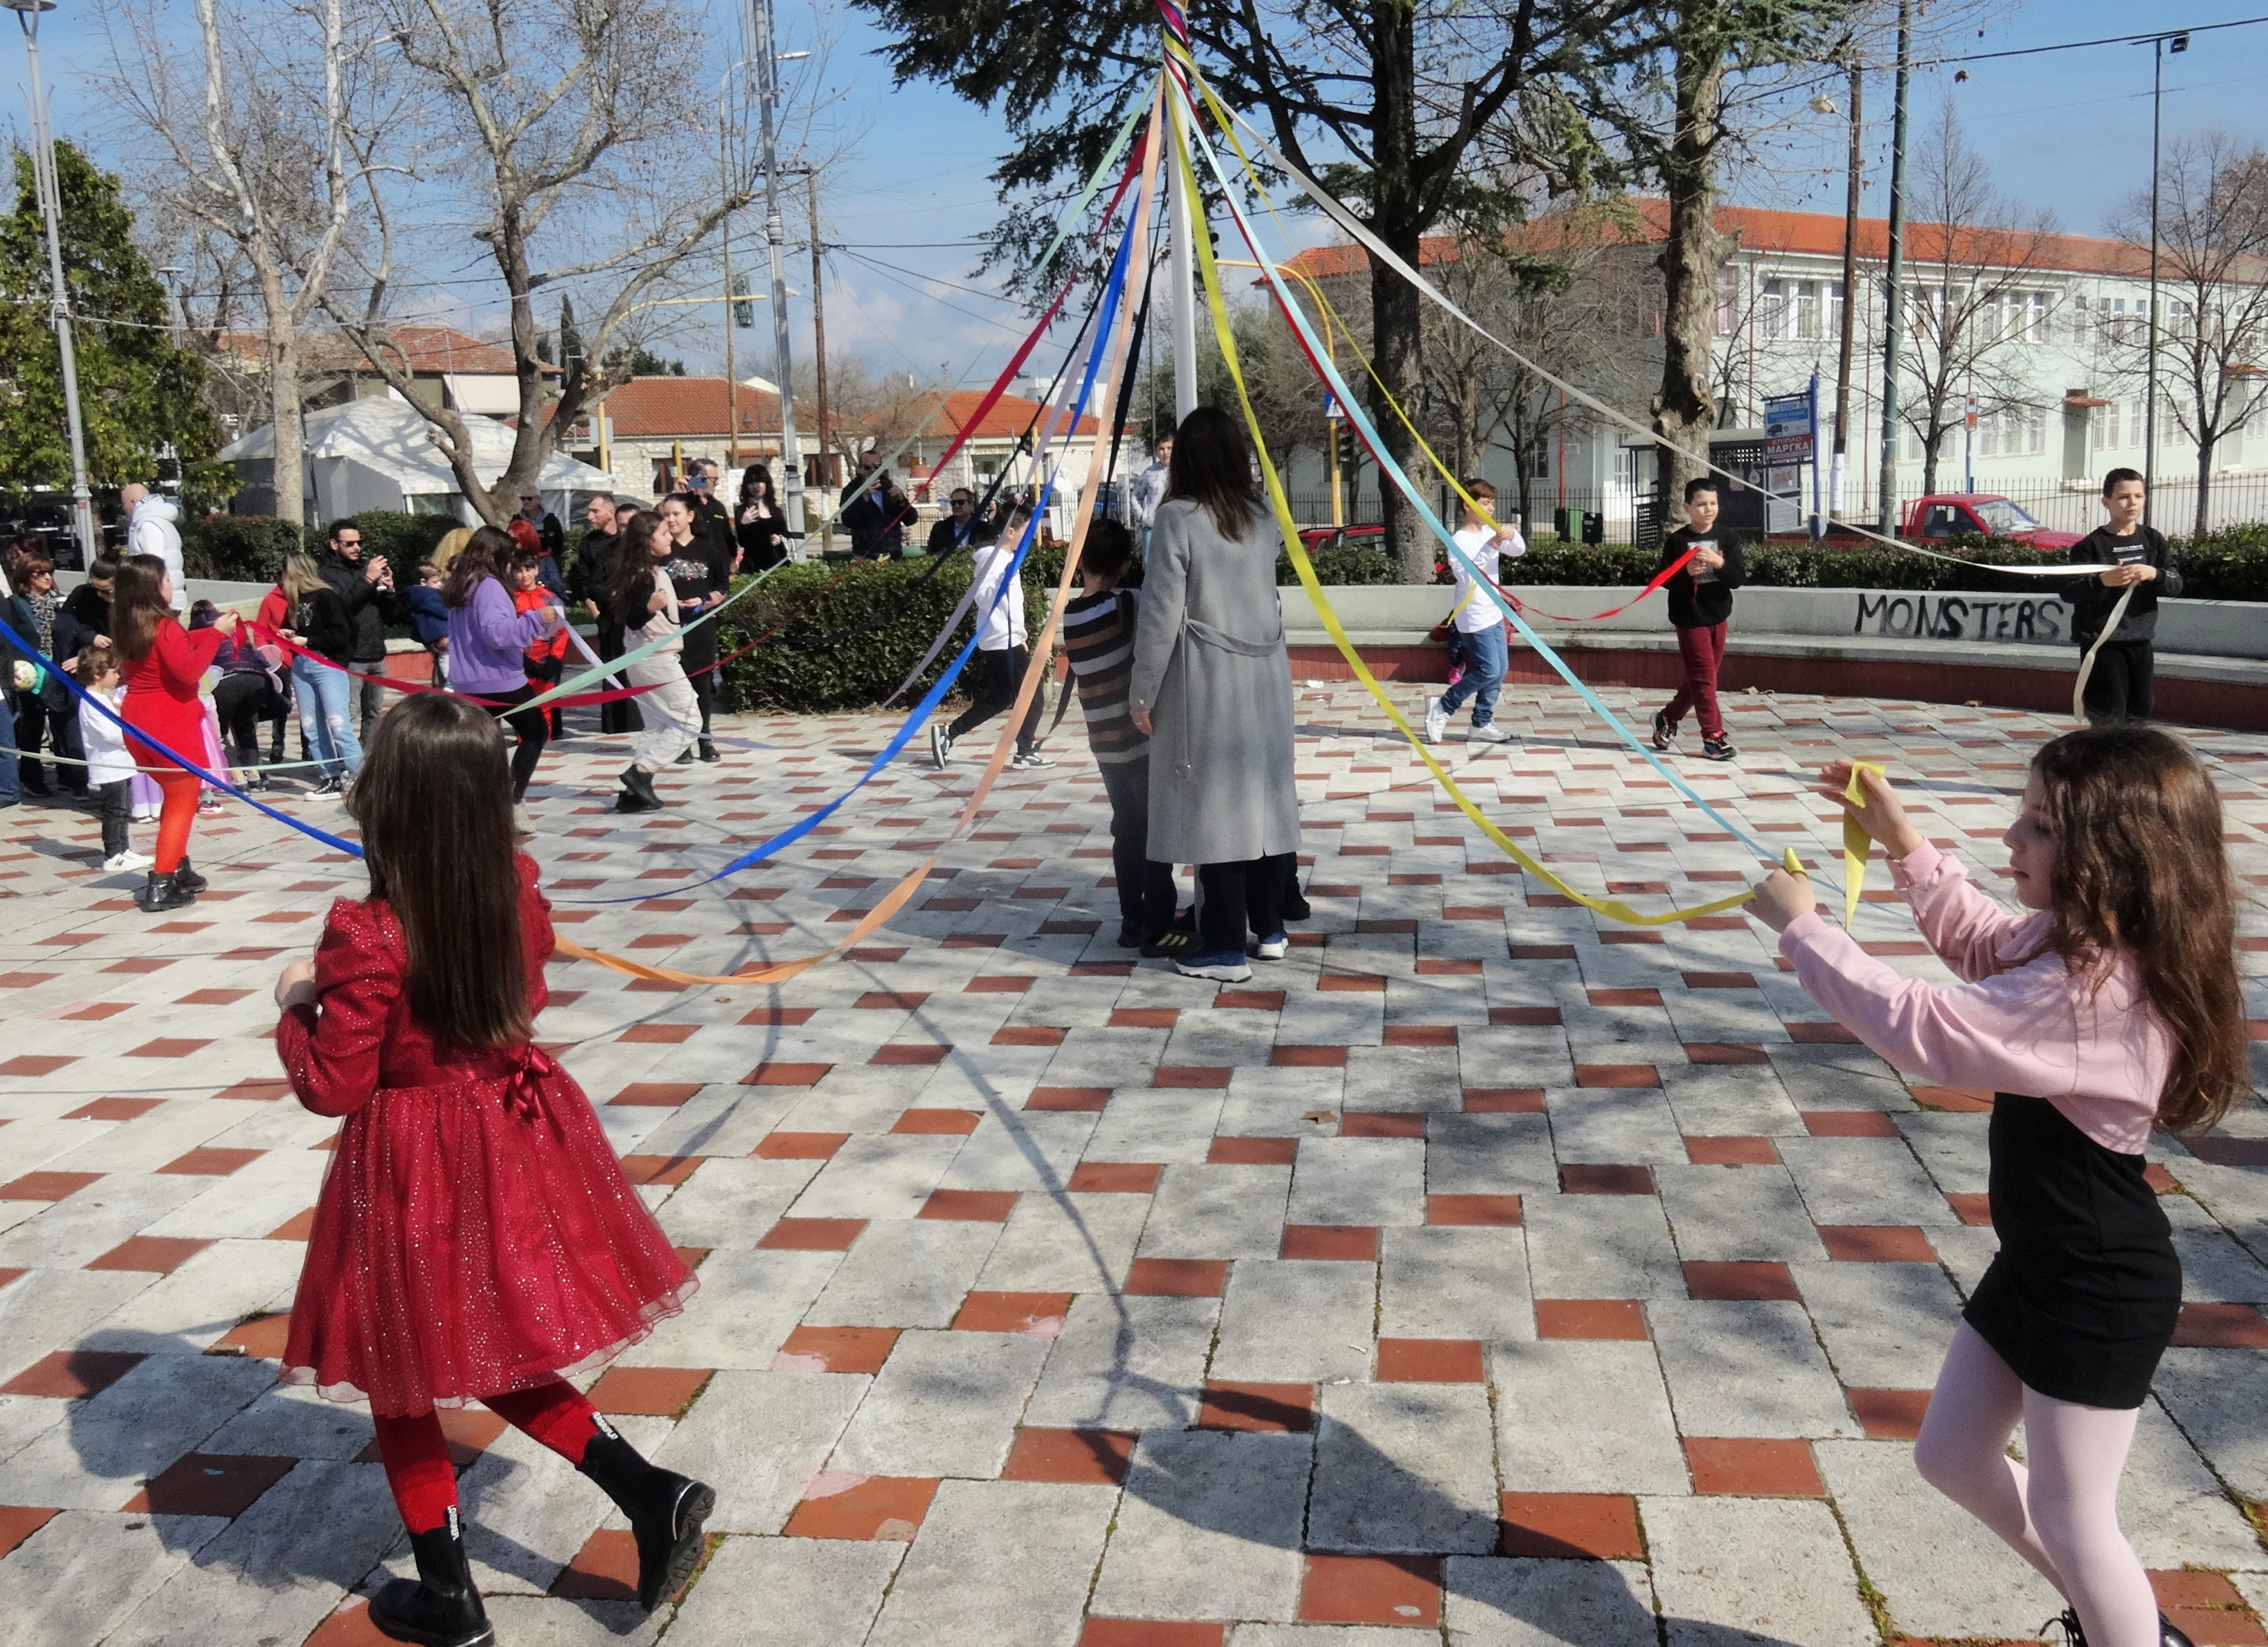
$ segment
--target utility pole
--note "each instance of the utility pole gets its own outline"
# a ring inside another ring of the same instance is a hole
[[[2176,55],[2188,50],[2189,36],[2185,32],[2154,37],[2153,137],[2151,160],[2150,255],[2148,331],[2146,344],[2144,476],[2146,491],[2142,523],[2149,525],[2154,489],[2154,465],[2158,439],[2158,365],[2161,328],[2160,176],[2162,96],[2162,63],[2169,48]]]
[[[1857,243],[1859,222],[1863,126],[1863,70],[1853,41],[1848,68],[1850,129],[1843,272],[1843,292],[1829,508],[1830,517],[1840,520],[1844,515],[1857,305]]]
[[[1167,156],[1175,413],[1176,426],[1197,407],[1197,360],[1192,235],[1196,218],[1195,203],[1189,199],[1177,154],[1187,143],[1183,110],[1169,85],[1166,98],[1169,137],[1174,151]]]
[[[725,209],[721,241],[724,293],[724,359],[727,387],[727,469],[739,469],[738,435],[740,427],[734,334],[738,327],[739,311],[735,302],[731,256],[732,218],[730,204],[732,196],[730,128],[727,115],[726,88],[733,74],[746,64],[735,63],[720,80],[719,107],[719,165]]]
[[[1885,282],[1887,306],[1878,496],[1877,531],[1885,537],[1894,534],[1899,525],[1896,469],[1898,426],[1897,381],[1900,346],[1904,329],[1903,278],[1904,212],[1904,191],[1913,0],[1899,0],[1894,106],[1893,142]]]
[[[833,459],[829,444],[827,361],[824,327],[822,249],[816,195],[818,173],[814,166],[806,167],[812,276],[812,300],[814,311],[817,432],[821,484],[826,486],[832,475]],[[822,552],[832,548],[831,523],[822,528]]]
[[[771,0],[750,0],[762,116],[761,125],[766,195],[766,234],[769,250],[777,393],[780,413],[783,480],[781,503],[789,530],[800,533],[806,525],[803,476],[792,403],[792,368],[783,260],[784,226],[780,207],[775,129],[778,74]]]
[[[83,425],[79,403],[69,298],[61,251],[60,199],[53,144],[36,48],[39,14],[55,9],[55,0],[0,0],[18,13],[26,48],[28,96],[35,183],[43,214],[51,277],[50,319],[57,338],[64,407],[72,468],[72,516],[84,567],[92,565],[98,553]]]

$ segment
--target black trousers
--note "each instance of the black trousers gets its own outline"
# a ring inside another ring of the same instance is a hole
[[[224,675],[214,687],[215,707],[232,764],[249,768],[259,765],[260,725],[276,713],[276,694],[268,676],[260,672],[239,672]]]
[[[2150,717],[2154,710],[2154,645],[2150,639],[2107,643],[2101,647],[2083,693],[2083,705],[2091,723]]]
[[[503,720],[517,736],[517,744],[511,760],[513,803],[522,801],[546,744],[548,733],[546,711],[540,708],[514,710],[503,715]],[[525,684],[509,692],[481,695],[505,704],[526,704],[539,693],[536,686]]]
[[[950,735],[957,741],[968,731],[1012,707],[1029,661],[1027,648],[1017,646],[1003,650],[980,652],[978,661],[984,668],[984,678],[972,704],[949,727]],[[1017,735],[1017,753],[1025,755],[1035,748],[1044,692],[1035,692]]]
[[[366,750],[378,720],[387,705],[387,690],[372,678],[356,682],[359,698],[358,736]],[[382,654],[373,659],[351,659],[350,667],[360,675],[382,677],[387,674],[386,657]]]
[[[89,793],[85,766],[67,763],[83,761],[84,757],[75,702],[58,708],[43,702],[38,693],[26,693],[18,696],[14,740],[23,754],[18,757],[20,783],[25,792],[44,794],[50,792],[43,763],[36,756],[44,746],[57,757],[57,781],[63,791],[77,796]]]
[[[1167,929],[1177,910],[1174,865],[1152,862],[1146,857],[1150,764],[1147,755],[1131,761],[1098,765],[1110,805],[1115,877],[1123,924],[1148,937]]]
[[[1247,932],[1263,939],[1283,932],[1282,896],[1285,880],[1285,860],[1293,854],[1275,854],[1238,862],[1200,865],[1196,871],[1198,893],[1197,923],[1202,948],[1209,952],[1244,949]]]
[[[644,720],[636,699],[622,699],[600,705],[600,730],[602,734],[637,733],[643,730]],[[596,651],[602,662],[621,657],[625,651],[623,626],[602,620],[598,626]],[[598,684],[598,690],[613,690],[604,679]]]
[[[99,800],[103,855],[106,860],[118,856],[130,849],[129,826],[132,779],[127,779],[103,783],[96,787]]]

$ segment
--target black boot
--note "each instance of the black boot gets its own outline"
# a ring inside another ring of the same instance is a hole
[[[420,1580],[398,1579],[388,1582],[369,1603],[368,1616],[372,1625],[389,1638],[428,1647],[494,1647],[496,1638],[472,1578],[461,1540],[457,1509],[453,1505],[444,1527],[409,1536]]]
[[[689,748],[683,751],[676,758],[674,764],[693,764],[695,757],[695,751]]]
[[[193,870],[188,856],[185,854],[180,862],[174,876],[177,886],[192,897],[209,889],[209,881]]]
[[[697,741],[697,757],[703,763],[715,764],[721,761],[721,757],[710,738],[703,735]]]
[[[2074,1610],[2068,1609],[2042,1627],[2042,1635],[2050,1628],[2061,1629],[2066,1647],[2087,1647],[2087,1639]],[[2161,1633],[2160,1647],[2196,1647],[2191,1639],[2161,1613],[2159,1619]]]
[[[683,1585],[704,1549],[703,1525],[714,1508],[715,1494],[707,1485],[649,1464],[602,1420],[600,1428],[589,1441],[579,1469],[600,1487],[630,1521],[639,1555],[637,1600],[649,1612]]]
[[[144,887],[135,895],[135,903],[146,912],[158,913],[188,906],[193,901],[193,896],[180,886],[176,874],[160,875],[153,870],[148,873]]]
[[[633,763],[621,773],[622,793],[618,795],[615,809],[619,813],[640,813],[660,809],[665,806],[653,788],[652,776]]]

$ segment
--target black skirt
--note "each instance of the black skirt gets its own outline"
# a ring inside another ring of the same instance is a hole
[[[2051,1104],[2036,1097],[1997,1093],[1989,1131],[1991,1210],[2001,1248],[1964,1310],[1964,1318],[2028,1387],[2051,1398],[2096,1407],[2124,1409],[2140,1407],[2177,1320],[2183,1280],[2168,1221],[2145,1177],[2146,1157],[2111,1151],[2085,1135]]]

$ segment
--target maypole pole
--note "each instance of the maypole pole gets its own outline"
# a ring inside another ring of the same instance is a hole
[[[1190,237],[1197,213],[1181,168],[1169,166],[1167,181],[1174,376],[1176,425],[1197,408],[1198,399],[1197,327],[1194,262]],[[1173,6],[1160,4],[1160,11],[1166,20],[1161,31],[1161,49],[1169,79],[1173,72],[1171,60],[1176,41],[1187,51],[1185,18]],[[1170,95],[1166,99],[1170,156],[1187,142],[1182,100]]]

